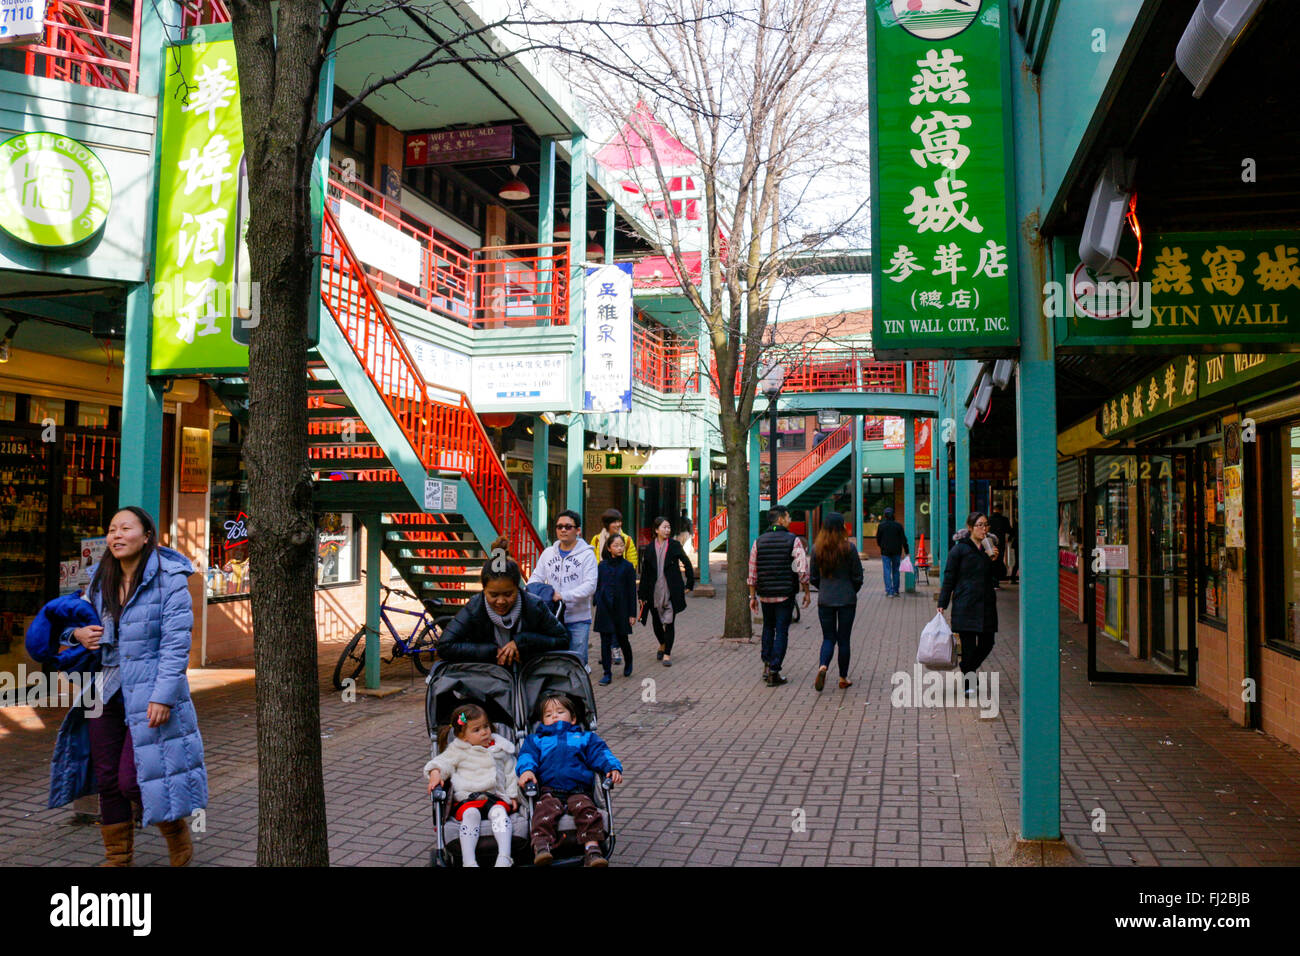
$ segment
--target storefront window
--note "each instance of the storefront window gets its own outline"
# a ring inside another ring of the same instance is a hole
[[[1207,619],[1226,624],[1226,586],[1227,554],[1224,537],[1225,519],[1224,445],[1220,440],[1199,446],[1199,480],[1201,491],[1201,519],[1198,523],[1201,537],[1199,552],[1199,613]]]
[[[30,396],[28,421],[34,424],[42,424],[48,419],[53,419],[56,425],[62,427],[65,423],[65,402],[61,399],[56,399],[39,396]]]
[[[1268,480],[1272,488],[1266,499],[1274,503],[1264,514],[1266,597],[1266,639],[1300,648],[1300,422],[1288,422],[1279,429],[1274,454],[1270,455]]]
[[[209,548],[206,586],[209,598],[249,594],[249,551],[246,508],[247,482],[240,452],[242,437],[239,423],[232,418],[225,418],[213,429],[212,458],[211,501],[209,519]]]
[[[353,514],[324,513],[317,515],[317,585],[326,585],[357,581],[358,552],[355,521]]]

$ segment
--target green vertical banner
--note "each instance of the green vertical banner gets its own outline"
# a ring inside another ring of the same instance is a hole
[[[235,46],[228,29],[208,25],[194,40],[169,47],[165,62],[168,67],[163,85],[158,143],[159,165],[150,374],[242,372],[248,368],[248,334],[256,321],[257,297],[249,276],[245,238],[248,216],[248,192]]]
[[[1015,296],[1014,246],[1009,240],[1012,216],[1010,103],[1005,0],[867,0],[870,58],[872,218],[873,348],[880,358],[932,358],[1013,354],[1020,340]]]

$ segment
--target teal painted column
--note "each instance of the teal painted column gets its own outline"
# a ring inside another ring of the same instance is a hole
[[[863,468],[863,416],[853,416],[853,429],[851,469],[853,474],[852,485],[852,504],[854,525],[851,530],[852,536],[860,552],[864,549],[863,530],[864,519]]]
[[[749,534],[751,545],[758,535],[759,529],[761,503],[760,494],[760,465],[762,458],[758,422],[756,421],[751,425],[749,439],[749,486],[748,491],[750,503]]]
[[[634,542],[638,539],[638,524],[636,487],[633,478],[629,476],[626,480],[626,488],[624,518],[624,532],[631,536]]]
[[[538,416],[534,421],[533,430],[532,511],[534,526],[543,540],[547,540],[548,513],[549,425]]]
[[[970,433],[964,422],[965,408],[957,403],[964,398],[969,389],[968,366],[979,363],[958,362],[951,399],[955,428],[955,445],[954,456],[955,464],[953,510],[953,523],[956,528],[964,527],[965,520],[971,509],[970,488]],[[1052,448],[1056,447],[1053,439]]]
[[[931,544],[930,551],[932,568],[931,579],[934,580],[936,571],[941,574],[946,555],[945,541],[947,524],[947,488],[948,450],[946,442],[942,441],[944,430],[943,421],[948,417],[941,401],[932,437],[933,460],[934,464],[931,487]]]
[[[583,460],[585,445],[584,419],[581,413],[574,413],[571,417],[566,436],[566,509],[571,510],[583,516]],[[583,523],[585,531],[585,517]]]
[[[903,416],[904,424],[904,469],[903,474],[904,490],[903,501],[904,519],[903,524],[909,547],[909,553],[914,555],[916,542],[916,510],[915,439],[913,418],[910,414]],[[908,592],[915,592],[916,577],[914,573],[903,574],[903,589]],[[909,387],[910,385],[910,363],[909,365]]]
[[[697,575],[700,582],[706,584],[710,582],[709,559],[711,553],[710,524],[712,514],[711,491],[711,468],[712,452],[707,440],[707,427],[705,431],[706,438],[701,448],[696,520],[699,542]]]
[[[555,138],[550,136],[541,138],[540,146],[538,200],[539,204],[537,226],[539,243],[544,245],[552,242],[554,237],[555,210],[555,165],[556,153]]]
[[[148,377],[153,297],[147,284],[142,283],[129,290],[125,304],[126,327],[123,366],[121,433],[125,440],[121,442],[120,474],[118,506],[134,505],[142,508],[157,519],[160,510],[162,454],[163,390],[162,380]]]
[[[366,542],[365,615],[367,638],[365,645],[365,687],[369,690],[378,690],[380,685],[380,659],[381,641],[379,637],[382,575],[381,577],[381,560],[383,533],[380,513],[365,515]]]
[[[604,250],[605,264],[614,263],[616,230],[615,205],[613,201],[607,201],[605,208],[605,223]]]

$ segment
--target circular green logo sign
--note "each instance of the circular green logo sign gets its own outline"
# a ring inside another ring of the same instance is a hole
[[[97,155],[83,144],[66,136],[42,132],[19,134],[0,144],[0,228],[16,239],[36,246],[58,248],[75,246],[91,238],[103,227],[111,204],[112,188],[107,171]]]

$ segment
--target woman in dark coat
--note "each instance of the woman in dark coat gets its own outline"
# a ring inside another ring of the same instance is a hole
[[[686,608],[685,593],[693,590],[695,580],[693,567],[679,542],[671,539],[671,522],[665,517],[657,517],[654,522],[655,537],[651,545],[641,553],[641,575],[638,597],[646,603],[660,647],[657,657],[666,666],[671,666],[671,653],[675,635],[675,617]]]
[[[951,599],[950,627],[961,637],[961,670],[964,675],[973,674],[991,652],[997,627],[995,562],[999,555],[998,548],[986,553],[984,545],[989,529],[988,518],[982,512],[973,512],[966,518],[966,528],[954,534],[954,544],[948,555],[937,603],[940,610],[946,610]],[[970,695],[974,688],[968,683],[966,694]]]
[[[835,511],[826,515],[815,542],[810,567],[810,584],[818,588],[818,613],[823,635],[818,671],[814,683],[815,691],[822,692],[832,656],[838,650],[839,687],[844,690],[853,684],[847,677],[850,660],[850,634],[856,610],[857,595],[863,583],[863,570],[860,556],[852,540],[848,537],[843,516]]]
[[[603,547],[598,572],[593,627],[600,635],[602,676],[598,683],[605,685],[611,683],[612,650],[616,641],[624,656],[624,677],[632,675],[633,660],[629,637],[637,614],[637,587],[635,567],[624,557],[625,541],[622,535],[608,536]]]
[[[516,562],[507,557],[498,569],[496,560],[487,561],[481,572],[482,592],[471,599],[445,628],[437,644],[438,659],[456,662],[483,662],[509,666],[547,651],[568,650],[570,638],[567,630],[542,601],[522,588],[522,575]],[[492,548],[493,555],[503,543],[499,540]]]

